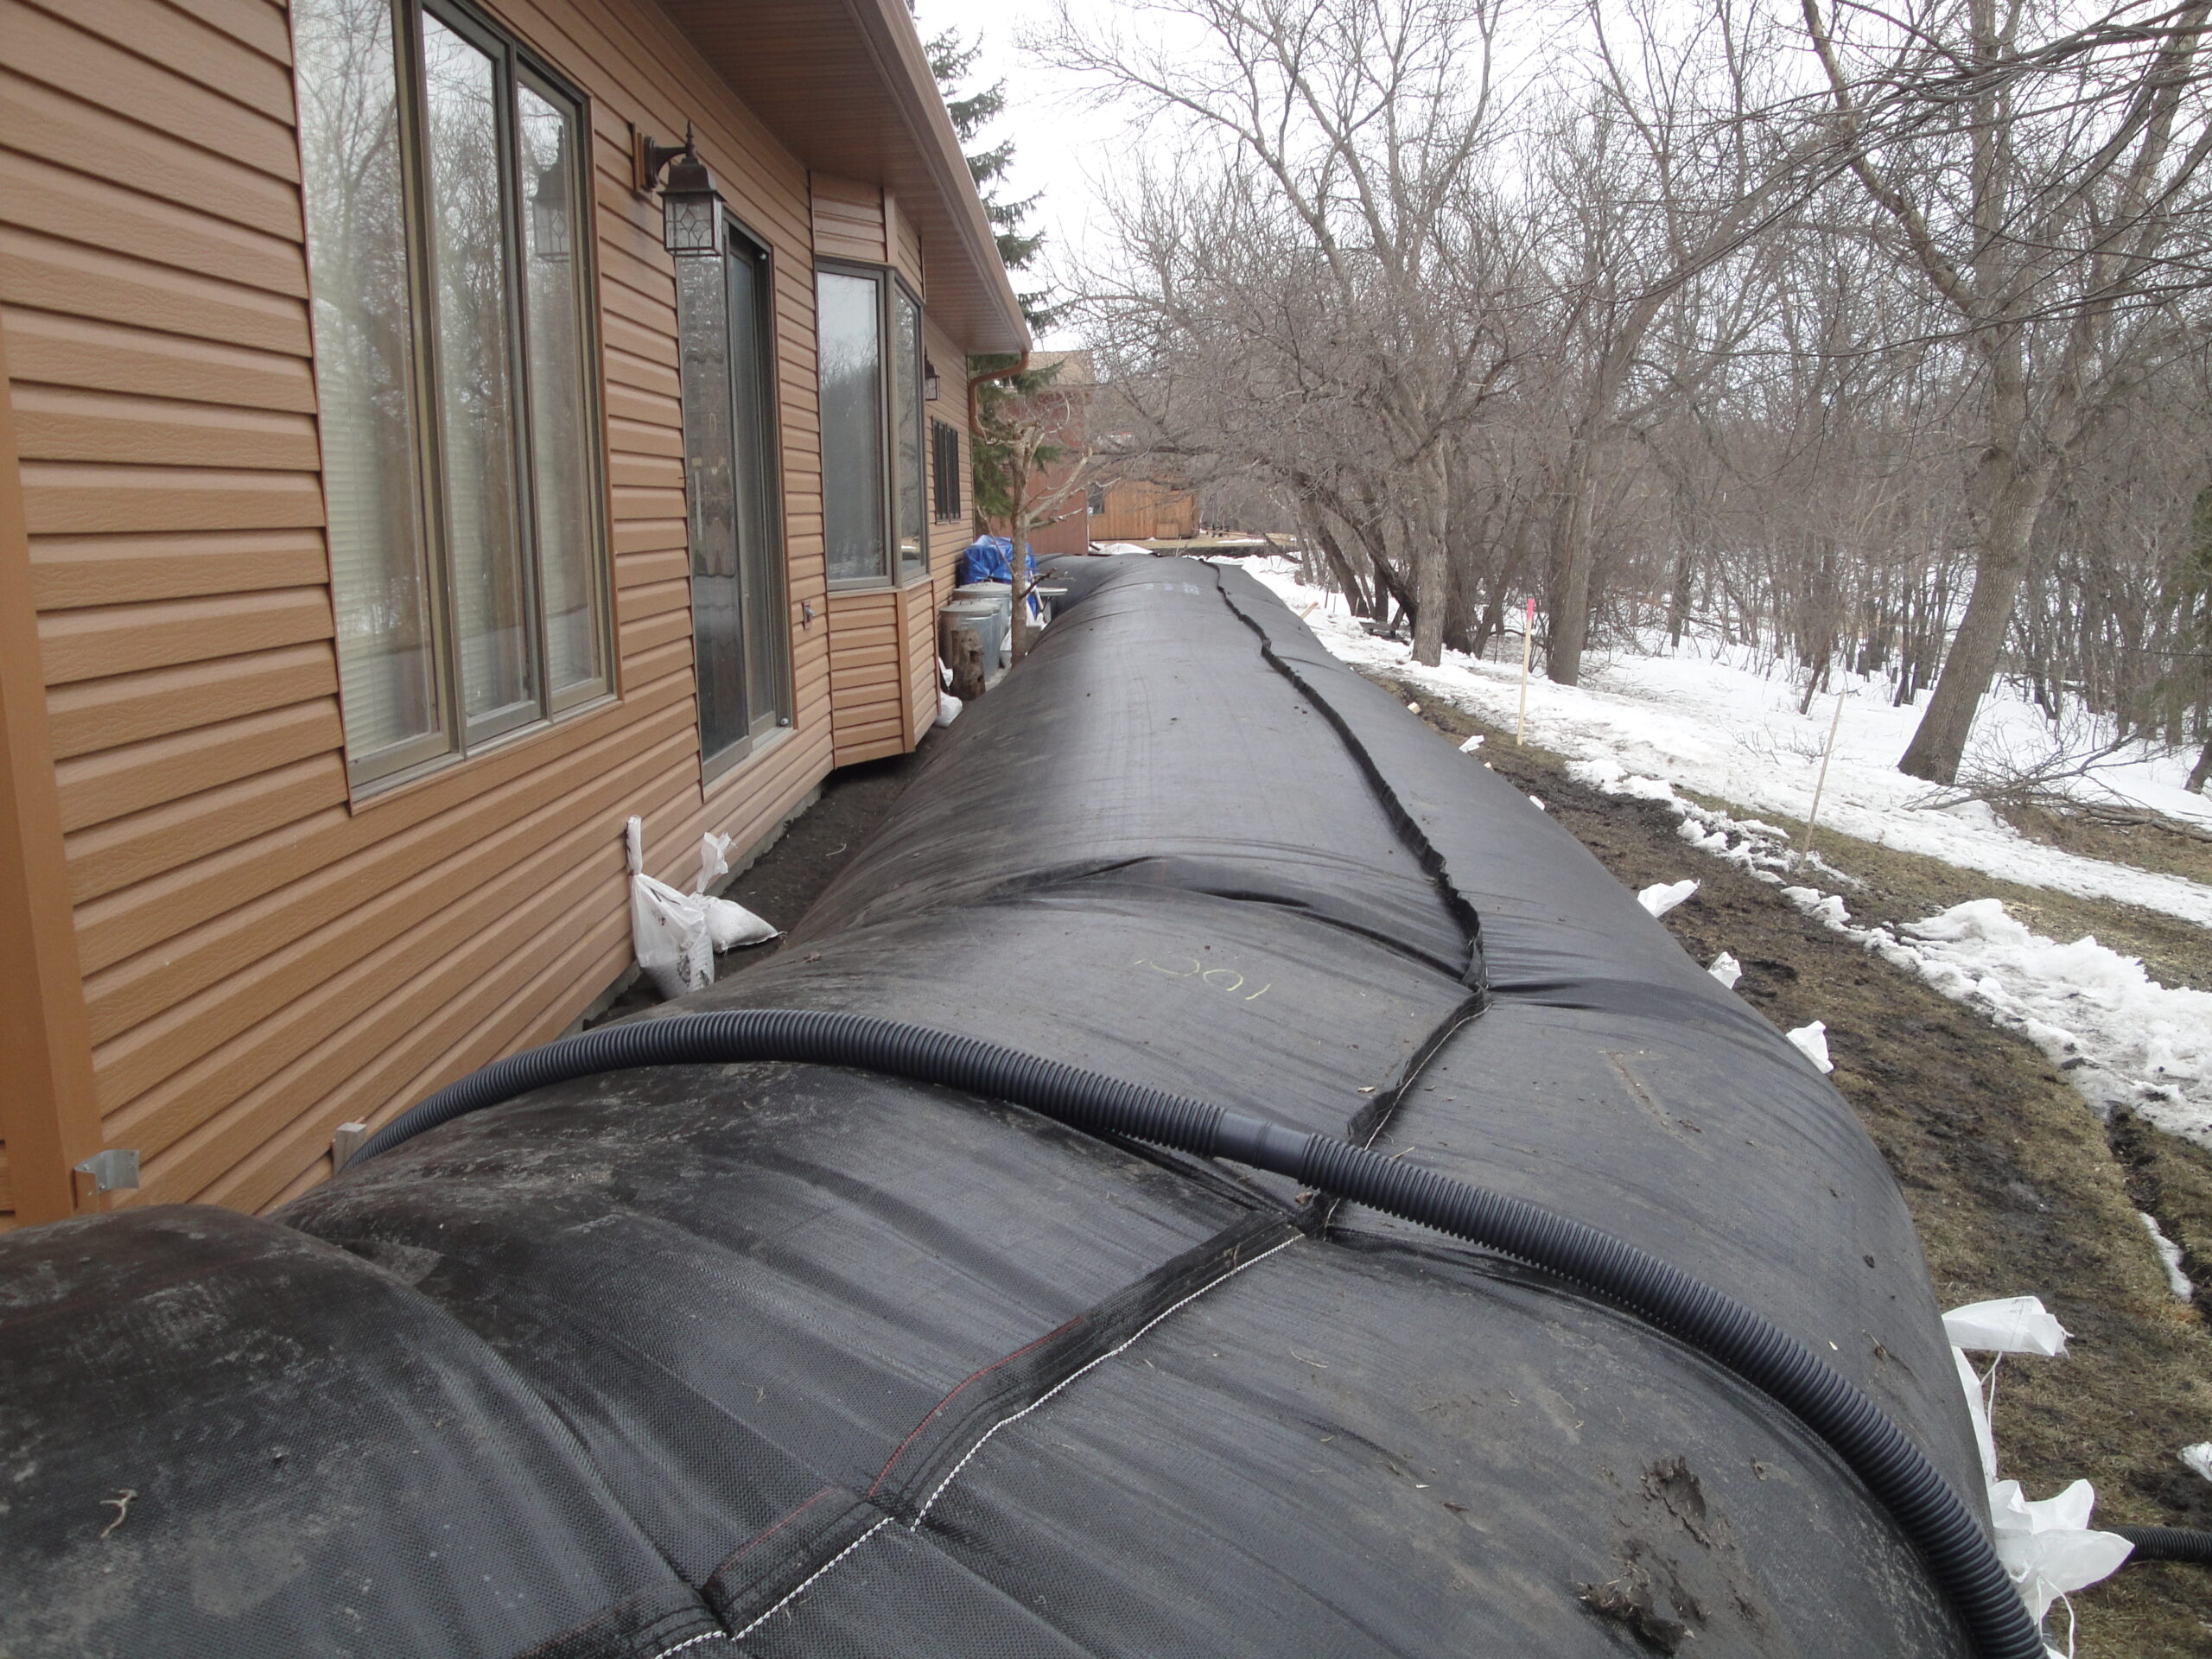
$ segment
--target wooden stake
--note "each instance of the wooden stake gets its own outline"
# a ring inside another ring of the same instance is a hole
[[[1840,692],[1823,754],[1806,824],[1802,849],[1796,861],[1801,863],[1810,856],[1812,838],[1834,743],[1839,731],[1845,693]]]
[[[1529,683],[1532,657],[1535,601],[1532,594],[1527,601],[1524,620],[1523,649],[1520,683],[1519,708],[1516,737],[1516,747],[1522,747],[1524,739]]]

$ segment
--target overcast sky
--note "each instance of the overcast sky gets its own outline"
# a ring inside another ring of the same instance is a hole
[[[1096,214],[1095,182],[1108,175],[1115,146],[1128,141],[1110,117],[1084,110],[1068,79],[1039,67],[1016,47],[1022,32],[1046,29],[1056,16],[1054,0],[918,0],[915,19],[925,41],[950,27],[970,40],[981,33],[982,51],[965,90],[972,90],[1002,78],[1007,84],[1007,107],[986,137],[1013,139],[1016,154],[1002,194],[1007,200],[1042,192],[1043,198],[1030,222],[1059,247],[1079,247]],[[1078,343],[1069,338],[1050,338],[1046,343],[1059,346]]]

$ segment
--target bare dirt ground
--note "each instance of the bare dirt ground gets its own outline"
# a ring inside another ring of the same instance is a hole
[[[1783,1029],[1825,1020],[1837,1087],[1855,1109],[1904,1189],[1942,1306],[2018,1294],[2039,1294],[2074,1336],[2066,1357],[2006,1361],[1993,1414],[2002,1471],[2042,1498],[2080,1476],[2095,1484],[2100,1522],[2212,1528],[2212,1485],[2177,1461],[2178,1447],[2212,1436],[2212,1325],[2171,1294],[2137,1209],[2158,1215],[2212,1305],[2212,1155],[2133,1121],[2104,1126],[2039,1052],[1799,912],[1768,886],[1685,845],[1664,805],[1605,796],[1569,779],[1559,757],[1527,748],[1458,711],[1424,702],[1422,718],[1456,737],[1484,732],[1484,756],[1509,779],[1535,794],[1630,889],[1694,875],[1702,887],[1664,922],[1700,963],[1727,949],[1744,963],[1738,991]],[[1821,855],[1866,884],[1849,897],[1854,918],[1897,922],[1971,898],[2002,897],[2040,930],[2066,939],[2088,931],[2183,983],[2212,983],[2212,951],[2203,931],[2158,916],[2006,884],[1884,849],[1822,836]],[[2135,1565],[2074,1599],[2082,1659],[2175,1659],[2212,1653],[2212,1578],[2201,1567]],[[2063,1608],[2052,1623],[2063,1647]]]

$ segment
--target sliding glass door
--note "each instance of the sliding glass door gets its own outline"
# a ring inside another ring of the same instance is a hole
[[[790,718],[788,630],[779,516],[777,512],[769,262],[766,249],[730,221],[721,257],[677,259],[696,669],[702,758],[710,774],[733,765]]]

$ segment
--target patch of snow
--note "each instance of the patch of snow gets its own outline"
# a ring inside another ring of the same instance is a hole
[[[1671,884],[1661,883],[1650,885],[1637,894],[1639,904],[1654,918],[1663,916],[1694,895],[1700,886],[1695,879],[1686,879]]]
[[[1579,688],[1532,676],[1528,683],[1528,740],[1595,768],[1608,766],[1669,791],[1686,787],[1758,810],[1802,817],[1810,804],[1835,708],[1826,696],[1802,715],[1790,677],[1742,649],[1689,640],[1676,652],[1658,637],[1653,652],[1592,663]],[[2133,904],[2212,927],[2212,886],[2076,855],[2022,837],[1979,801],[1943,808],[1928,804],[1930,787],[1895,770],[1923,712],[1919,707],[1892,708],[1885,682],[1838,674],[1846,693],[1819,820],[1823,828],[2019,882]],[[1411,663],[1408,645],[1366,632],[1339,597],[1300,586],[1289,563],[1276,559],[1246,567],[1306,616],[1326,649],[1350,664],[1387,669],[1406,683],[1510,731],[1520,697],[1519,641],[1508,640],[1510,660],[1493,661],[1449,651],[1434,670]],[[2099,772],[2101,782],[2129,800],[2178,818],[2212,825],[2212,800],[2182,787],[2192,756],[2145,752]],[[1990,752],[2031,757],[2050,748],[2050,725],[2031,703],[1999,690],[1987,696],[1976,720],[1976,742]]]
[[[2170,1287],[2177,1298],[2185,1302],[2193,1301],[2194,1287],[2183,1268],[2183,1255],[2180,1248],[2164,1234],[2155,1217],[2147,1212],[2138,1211],[2139,1217],[2147,1230],[2164,1267]]]
[[[1471,754],[1477,752],[1481,747],[1484,740],[1483,734],[1478,734],[1471,736],[1459,746],[1461,753]]]
[[[1531,794],[1527,798],[1538,810],[1547,810],[1546,804],[1541,798]]]
[[[2180,1460],[2188,1467],[2208,1480],[2212,1482],[2212,1440],[2195,1444],[2183,1448],[2178,1454]]]

